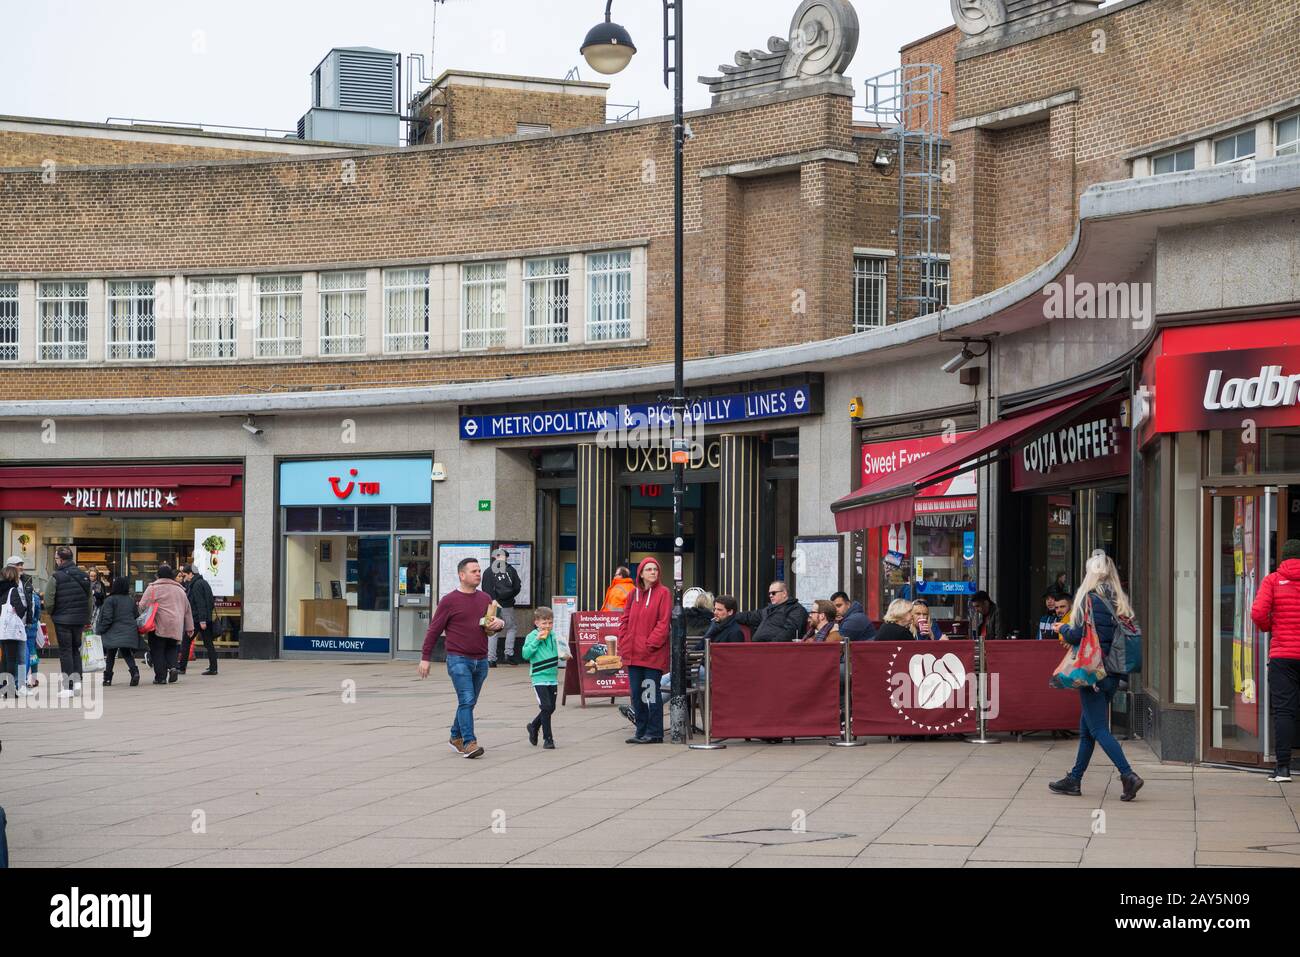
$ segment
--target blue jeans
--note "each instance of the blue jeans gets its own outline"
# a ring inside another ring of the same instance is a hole
[[[458,704],[455,721],[451,727],[451,739],[461,738],[465,743],[476,741],[473,720],[473,711],[478,699],[482,686],[488,675],[489,666],[486,659],[473,659],[460,655],[448,654],[446,662],[447,670],[457,694]]]
[[[1088,768],[1097,743],[1123,776],[1133,773],[1121,747],[1109,729],[1109,706],[1118,687],[1119,679],[1116,675],[1108,675],[1094,688],[1079,688],[1082,707],[1079,745],[1076,763],[1069,775],[1079,781]]]
[[[629,665],[628,670],[633,712],[635,716],[636,736],[662,740],[664,735],[663,726],[663,712],[660,681],[663,674],[660,670]],[[648,702],[642,698],[646,691],[651,691],[652,700]]]

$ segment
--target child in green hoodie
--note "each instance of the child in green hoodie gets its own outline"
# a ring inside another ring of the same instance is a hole
[[[531,745],[536,746],[540,732],[544,739],[544,749],[555,749],[550,718],[556,709],[558,664],[560,660],[557,641],[553,633],[553,613],[548,607],[537,608],[534,614],[535,629],[526,636],[522,651],[522,658],[530,663],[532,683],[539,707],[539,714],[526,727]]]

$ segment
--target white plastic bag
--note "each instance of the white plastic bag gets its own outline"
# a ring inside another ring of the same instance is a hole
[[[107,666],[101,637],[92,633],[87,632],[84,636],[81,651],[82,674],[90,673],[103,672]]]

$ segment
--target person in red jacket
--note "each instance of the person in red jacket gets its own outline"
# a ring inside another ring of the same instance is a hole
[[[1252,619],[1258,628],[1271,633],[1268,667],[1268,686],[1275,731],[1276,771],[1268,780],[1276,782],[1291,782],[1290,765],[1292,747],[1295,740],[1297,713],[1300,709],[1300,540],[1290,539],[1283,544],[1278,570],[1264,577],[1252,606]]]
[[[636,734],[626,742],[632,744],[663,743],[663,716],[660,682],[663,673],[669,669],[670,650],[669,633],[673,599],[670,590],[660,581],[661,569],[656,559],[647,557],[639,564],[635,578],[636,587],[627,602],[618,630],[617,652],[628,672]]]

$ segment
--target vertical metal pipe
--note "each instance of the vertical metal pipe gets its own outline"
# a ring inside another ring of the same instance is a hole
[[[686,408],[684,381],[684,151],[685,133],[682,78],[684,65],[682,0],[670,0],[674,15],[671,39],[674,47],[674,386],[672,402],[674,412],[673,439],[674,458],[679,458],[685,443],[684,419]],[[673,517],[674,525],[674,601],[671,637],[671,733],[673,743],[686,743],[686,724],[685,673],[686,667],[684,611],[682,607],[684,550],[683,503],[685,492],[684,465],[680,460],[674,463]]]

